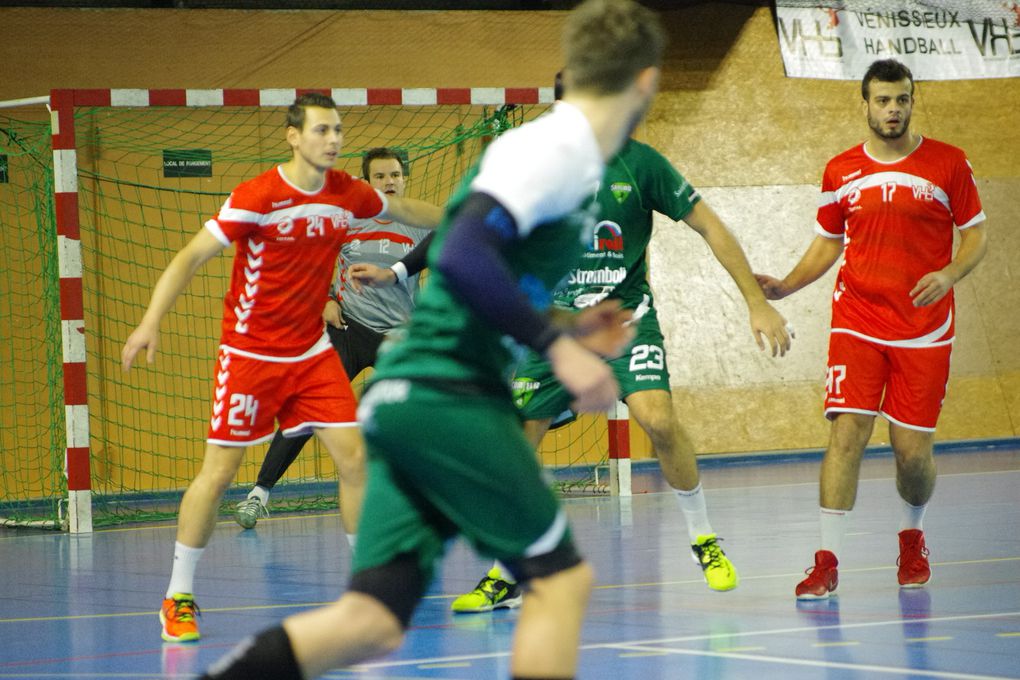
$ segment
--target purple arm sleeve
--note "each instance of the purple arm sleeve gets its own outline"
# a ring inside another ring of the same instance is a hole
[[[419,243],[400,260],[407,272],[407,276],[410,277],[423,271],[427,265],[427,251],[433,240],[435,232],[431,230]]]

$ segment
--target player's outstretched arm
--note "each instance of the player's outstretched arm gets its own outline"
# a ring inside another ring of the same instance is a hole
[[[169,312],[177,298],[187,286],[197,270],[207,261],[226,247],[206,229],[202,228],[183,249],[176,254],[158,280],[148,307],[139,325],[127,340],[122,350],[122,369],[128,370],[139,352],[145,350],[147,363],[152,363],[155,359],[159,338],[159,326],[164,316]]]
[[[754,274],[767,299],[778,300],[786,297],[818,279],[837,261],[843,250],[843,241],[839,238],[829,238],[819,235],[813,240],[799,262],[794,267],[786,277],[779,279],[768,275]]]
[[[397,276],[392,268],[385,268],[369,263],[354,263],[348,267],[346,277],[348,282],[359,294],[364,286],[380,288],[394,286],[397,282]]]
[[[705,201],[701,199],[683,220],[706,241],[717,260],[724,268],[738,287],[748,307],[750,324],[753,336],[760,349],[764,350],[767,342],[773,356],[783,356],[791,347],[792,335],[785,319],[766,299],[766,295],[752,271],[745,254],[735,237]]]
[[[409,252],[400,260],[389,268],[384,268],[368,263],[357,263],[350,266],[347,271],[347,279],[354,289],[360,294],[363,285],[373,287],[387,287],[395,285],[402,280],[414,275],[424,270],[427,265],[427,255],[428,249],[432,242],[435,232],[430,232]]]
[[[443,212],[441,207],[431,203],[417,199],[405,197],[389,196],[387,200],[387,207],[382,216],[388,219],[393,219],[407,225],[430,229],[434,229],[439,225]]]
[[[943,298],[955,284],[965,276],[981,261],[987,250],[987,236],[983,222],[960,231],[960,244],[956,254],[950,264],[938,271],[928,273],[919,279],[910,294],[915,307],[927,306]]]

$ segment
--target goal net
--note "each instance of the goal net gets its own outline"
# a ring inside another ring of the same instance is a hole
[[[0,483],[0,516],[43,515],[43,519],[59,520],[69,466],[73,488],[87,487],[94,524],[173,517],[181,494],[201,465],[224,292],[228,286],[232,249],[204,265],[162,324],[160,350],[152,366],[139,357],[129,374],[120,370],[120,350],[146,308],[154,283],[171,258],[219,208],[235,185],[290,157],[282,132],[285,110],[297,91],[200,91],[111,90],[63,92],[74,108],[57,115],[55,145],[71,147],[74,168],[59,150],[56,163],[37,150],[38,180],[14,193],[0,185],[0,215],[21,224],[23,235],[4,233],[27,271],[5,273],[0,285],[19,290],[39,290],[27,277],[46,281],[38,302],[4,296],[3,370],[18,373],[25,386],[3,387],[4,469]],[[334,90],[345,128],[343,156],[336,166],[359,176],[361,153],[374,146],[395,147],[406,153],[409,171],[407,195],[443,204],[489,139],[546,111],[552,96],[549,90]],[[591,466],[605,457],[605,418],[589,417],[548,437],[541,450],[546,465],[577,470],[557,475],[561,488],[589,488]],[[330,457],[312,440],[274,490],[272,506],[276,511],[336,507],[336,477]],[[80,234],[80,323],[67,315],[67,292],[77,285],[67,275],[66,231],[59,223],[69,210],[59,197],[73,188],[72,207]],[[86,417],[61,388],[61,366],[73,375],[74,346],[81,334]],[[268,445],[251,446],[223,509],[233,505],[253,483]],[[8,135],[0,135],[0,152],[21,166]],[[13,478],[9,466],[29,450],[22,478]],[[53,219],[52,176],[57,177],[56,227]],[[20,429],[31,407],[32,435]],[[73,483],[75,469],[89,477],[87,485]],[[49,132],[36,123],[32,133],[45,140]],[[67,442],[84,431],[88,432],[84,442]],[[365,374],[355,381],[356,392],[363,386]]]

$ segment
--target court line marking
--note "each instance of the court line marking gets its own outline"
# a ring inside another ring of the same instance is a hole
[[[819,626],[807,626],[767,630],[705,634],[631,641],[586,644],[579,647],[580,651],[615,650],[642,652],[668,651],[672,653],[707,656],[732,656],[736,658],[743,656],[738,653],[729,653],[700,650],[679,650],[655,645],[663,645],[739,638],[801,633],[828,630],[859,629],[904,624],[903,618],[890,620]],[[468,655],[456,655],[444,657],[372,662],[356,665],[352,669],[370,670],[420,665],[424,663],[441,663],[465,661],[478,661],[510,657],[510,651]],[[947,622],[1020,617],[1020,611],[954,616],[934,617],[925,622]],[[1005,680],[1000,676],[950,674],[929,676],[968,680]],[[891,671],[906,674],[942,673],[938,671],[926,671],[908,668]],[[774,661],[782,657],[763,657],[759,659],[757,655],[746,655],[749,660]],[[824,664],[828,662],[811,662],[789,659],[789,663],[804,663],[808,665]],[[869,667],[848,665],[847,668],[856,669]],[[887,667],[874,667],[880,669]]]
[[[678,655],[732,659],[782,665],[803,666],[830,669],[839,669],[890,675],[937,678],[949,680],[1010,680],[1010,676],[983,675],[902,667],[804,659],[788,657],[776,657],[764,655],[714,651],[669,649],[670,653]],[[641,650],[644,646],[620,645],[620,649]]]
[[[0,624],[84,620],[147,616],[158,616],[158,609],[142,611],[32,617],[0,618]],[[335,600],[321,602],[284,603],[212,608],[202,608],[204,613],[232,613],[284,609],[303,609],[331,605]],[[685,580],[596,585],[593,590],[600,591],[682,585],[701,585],[705,581],[699,577]],[[932,563],[937,567],[964,566],[1020,561],[1020,556]],[[751,576],[741,575],[741,580],[746,581],[774,579],[792,579],[802,575],[798,573],[755,575]],[[891,571],[897,567],[893,566],[861,567],[850,569],[840,569],[841,573],[860,573],[878,571]],[[435,601],[452,600],[460,595],[454,594],[437,594],[423,596],[422,601]],[[933,618],[911,619],[902,619],[903,622],[928,621],[938,620]]]
[[[164,522],[131,527],[100,527],[92,534],[177,529],[176,520],[165,520]],[[339,517],[339,511],[327,511],[295,512],[279,517],[271,517],[260,519],[260,523],[305,520],[321,517]],[[727,486],[711,489],[712,493],[728,492],[753,489],[795,487],[817,485],[817,481],[791,483],[737,486]],[[939,473],[939,477],[974,476],[987,475],[1020,474],[1020,469],[1006,469],[972,472]],[[563,502],[588,501],[593,497],[568,497],[559,499]],[[894,477],[860,479],[860,483],[883,481],[895,481]],[[224,519],[216,521],[216,526],[237,525],[234,519]],[[671,490],[642,493],[640,496],[665,495],[675,493]],[[13,540],[24,537],[16,535],[0,536],[0,541]],[[69,536],[65,532],[52,531],[54,537]],[[46,533],[32,534],[33,537],[48,535]],[[614,498],[609,495],[604,498]]]

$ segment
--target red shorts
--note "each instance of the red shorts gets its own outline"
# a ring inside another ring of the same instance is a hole
[[[934,431],[946,392],[952,345],[917,348],[897,347],[870,342],[847,333],[830,333],[829,357],[826,381],[825,416],[831,419],[843,412],[883,415],[892,423],[917,430]]]
[[[221,348],[217,358],[213,407],[207,438],[209,443],[227,446],[243,446],[267,441],[275,434],[277,419],[281,428],[287,436],[309,433],[315,427],[340,427],[356,425],[356,399],[338,356],[331,348],[300,361],[282,362],[266,361],[228,352]]]

